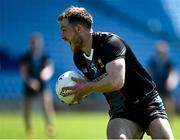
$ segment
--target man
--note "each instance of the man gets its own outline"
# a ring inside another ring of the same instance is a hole
[[[50,90],[51,89],[48,89],[46,81],[48,81],[51,77],[54,71],[53,64],[48,58],[42,51],[43,41],[42,35],[39,33],[34,33],[32,36],[30,43],[30,48],[21,59],[20,67],[20,71],[24,82],[24,113],[25,125],[26,131],[29,137],[34,137],[34,134],[33,129],[31,123],[31,109],[32,103],[35,99],[39,99],[41,104],[42,104],[44,113],[45,115],[46,127],[46,131],[49,136],[53,136],[52,117],[54,109],[53,110],[52,96]]]
[[[143,137],[144,131],[154,139],[156,138],[161,139],[173,139],[173,135],[169,124],[163,104],[158,94],[154,83],[151,78],[138,61],[126,42],[119,37],[111,33],[95,32],[92,33],[92,16],[83,8],[75,7],[71,7],[57,17],[60,24],[62,33],[62,38],[69,43],[71,49],[74,54],[74,62],[78,69],[81,70],[88,80],[84,80],[76,78],[72,78],[77,84],[71,87],[64,87],[64,90],[72,90],[71,94],[76,93],[77,99],[93,92],[100,92],[104,94],[110,107],[109,116],[110,114],[110,120],[107,129],[107,139],[130,139],[134,138],[138,139]]]
[[[149,64],[150,72],[151,75],[156,84],[158,90],[161,97],[165,104],[166,110],[170,119],[172,119],[174,110],[174,102],[172,96],[172,92],[176,87],[178,84],[178,77],[179,77],[176,71],[172,62],[169,57],[168,52],[168,47],[166,42],[161,40],[156,43],[156,47],[155,54],[151,59]]]

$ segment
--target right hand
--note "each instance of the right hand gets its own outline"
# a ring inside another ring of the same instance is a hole
[[[39,81],[35,79],[31,79],[28,83],[28,84],[33,90],[38,91],[40,88],[40,82]]]

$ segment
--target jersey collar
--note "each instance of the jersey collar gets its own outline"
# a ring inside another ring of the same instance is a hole
[[[84,52],[83,54],[86,59],[91,60],[92,60],[94,51],[94,49],[91,49],[90,56],[87,56]]]

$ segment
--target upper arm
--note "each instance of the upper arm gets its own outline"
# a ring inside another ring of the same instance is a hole
[[[23,79],[25,80],[28,76],[28,66],[27,62],[28,64],[27,60],[28,62],[27,57],[26,58],[25,56],[21,58],[20,61],[20,73]]]
[[[117,59],[121,58],[125,58],[126,48],[125,44],[117,37],[115,36],[111,37],[107,42],[108,43],[105,43],[101,49],[102,56],[102,60],[105,65],[110,62]]]
[[[103,51],[104,56],[103,59],[104,63],[106,66],[106,71],[109,76],[110,80],[114,83],[113,84],[120,88],[124,85],[125,77],[125,59],[126,47],[122,41],[118,38],[116,37],[112,37],[105,45]]]
[[[119,89],[123,87],[125,80],[125,62],[124,58],[119,58],[117,59],[116,59],[108,63],[107,63],[106,67],[106,71],[110,79],[115,86]]]

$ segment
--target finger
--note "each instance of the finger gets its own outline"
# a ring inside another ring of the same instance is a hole
[[[74,98],[72,103],[75,104],[80,104],[82,99],[82,96],[79,96],[77,93]]]
[[[60,93],[60,95],[64,97],[78,93],[74,90],[73,91],[73,87],[63,87]]]
[[[76,77],[71,77],[71,79],[77,83],[81,81],[83,80]]]
[[[69,86],[65,87],[62,87],[62,90],[75,90],[75,87],[73,86]]]
[[[65,94],[61,95],[64,97],[76,94],[76,91],[72,91],[70,92],[69,92]]]

